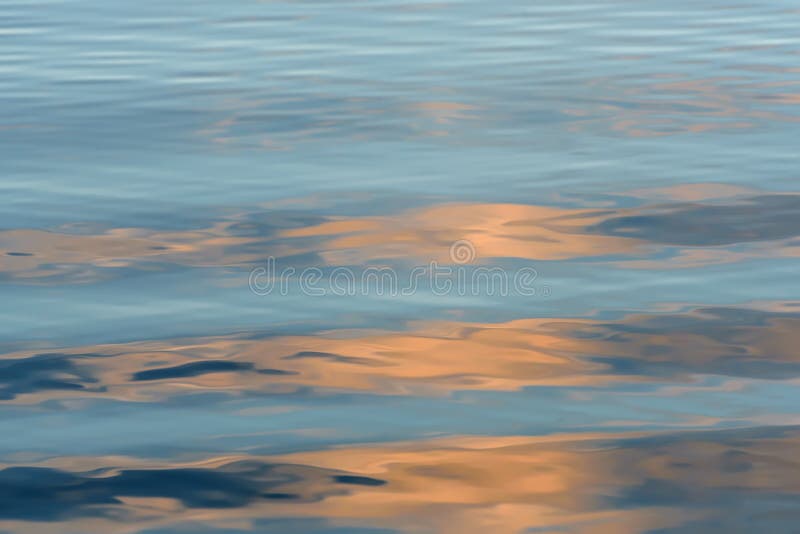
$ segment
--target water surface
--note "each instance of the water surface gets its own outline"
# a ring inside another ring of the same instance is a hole
[[[800,119],[800,9],[793,1],[471,1],[143,1],[127,4],[85,0],[0,2],[0,435],[0,532],[241,533],[687,532],[796,531],[800,501],[800,354],[798,126]],[[449,287],[414,274],[433,267],[450,270]]]

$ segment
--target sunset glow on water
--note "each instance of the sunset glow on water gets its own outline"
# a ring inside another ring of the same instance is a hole
[[[0,533],[241,534],[245,533],[362,534],[797,532],[800,515],[800,184],[797,179],[800,106],[800,5],[787,0],[605,1],[198,1],[0,0],[0,454]]]

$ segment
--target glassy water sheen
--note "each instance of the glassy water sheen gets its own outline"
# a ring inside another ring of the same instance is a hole
[[[796,532],[800,513],[800,188],[797,180],[800,131],[800,5],[794,0],[403,1],[0,0],[0,533],[245,533]]]

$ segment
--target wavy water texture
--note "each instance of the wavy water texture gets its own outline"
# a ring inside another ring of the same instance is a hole
[[[642,0],[484,1],[370,0],[102,1],[0,0],[0,533],[243,534],[247,532],[318,534],[796,532],[800,491],[800,352],[798,132],[800,118],[799,9],[795,0]]]
[[[72,233],[69,228],[50,230],[8,230],[0,232],[0,276],[21,283],[86,283],[113,276],[128,269],[153,270],[172,268],[251,268],[274,256],[289,266],[358,266],[396,261],[454,263],[450,247],[453,242],[467,241],[480,262],[508,258],[542,261],[591,259],[646,265],[646,261],[636,261],[660,251],[677,257],[672,266],[691,265],[741,261],[754,257],[796,256],[800,224],[800,196],[792,194],[757,194],[711,202],[677,202],[647,205],[633,208],[575,209],[519,204],[436,204],[386,216],[350,217],[264,211],[243,212],[202,228],[177,232],[144,228],[113,228],[100,233]]]

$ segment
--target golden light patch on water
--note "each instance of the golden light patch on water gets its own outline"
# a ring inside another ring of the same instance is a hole
[[[797,428],[759,428],[722,431],[593,433],[543,436],[452,436],[440,439],[348,446],[270,456],[235,454],[198,460],[155,460],[126,457],[60,457],[32,465],[75,474],[82,480],[96,480],[132,470],[158,475],[159,470],[196,469],[225,473],[244,484],[264,484],[272,490],[297,496],[291,499],[263,500],[256,498],[236,506],[216,508],[188,505],[162,495],[169,489],[150,488],[151,496],[136,496],[137,489],[118,484],[110,486],[119,502],[103,505],[109,513],[92,519],[92,507],[79,499],[71,502],[73,518],[59,525],[91,532],[112,528],[117,532],[133,532],[137,528],[202,522],[207,525],[258,530],[255,521],[266,518],[322,518],[330,525],[380,526],[410,533],[437,532],[449,533],[522,532],[532,529],[586,533],[640,532],[669,527],[691,528],[694,521],[716,521],[736,513],[743,500],[751,499],[769,515],[769,501],[756,500],[763,497],[796,498],[800,492],[796,456],[800,446]],[[19,527],[21,532],[54,532],[47,523],[1,522],[3,526]],[[714,498],[722,492],[729,496],[728,501]],[[230,489],[219,487],[221,497]]]
[[[245,268],[263,265],[267,258],[278,258],[278,268],[303,268],[292,261],[297,258],[316,266],[363,266],[388,262],[453,264],[451,245],[468,242],[475,255],[471,263],[489,265],[494,260],[506,257],[536,262],[591,259],[627,268],[687,268],[742,261],[758,257],[792,257],[798,255],[794,232],[795,194],[745,195],[747,189],[716,184],[689,184],[665,189],[636,190],[627,194],[652,202],[636,208],[564,208],[527,204],[497,203],[444,203],[397,211],[389,215],[335,215],[308,217],[284,212],[246,211],[228,214],[204,228],[192,230],[164,230],[140,228],[115,228],[93,233],[75,233],[71,227],[42,230],[0,230],[0,276],[31,284],[91,282],[114,275],[114,269],[156,270],[168,266],[200,268]],[[695,224],[705,224],[704,233],[689,233],[681,226],[688,215],[698,220]],[[672,260],[667,264],[650,256],[668,246]],[[706,206],[700,200],[713,207],[708,221],[702,221]],[[718,245],[738,243],[743,246],[728,249]]]
[[[289,238],[331,236],[320,245],[320,254],[329,264],[353,264],[381,258],[414,258],[420,261],[435,261],[450,263],[449,247],[454,241],[465,240],[473,244],[479,258],[498,258],[507,257],[537,260],[553,260],[630,253],[635,249],[636,240],[586,234],[580,230],[602,219],[602,213],[590,210],[577,210],[518,204],[467,204],[452,203],[413,210],[397,216],[337,220],[310,227],[284,231],[282,235]]]
[[[786,380],[800,376],[800,360],[794,348],[800,343],[799,319],[792,305],[766,302],[747,308],[709,307],[680,312],[667,310],[649,314],[632,314],[616,320],[536,318],[494,323],[443,321],[415,321],[404,331],[335,330],[306,335],[267,336],[241,335],[176,339],[19,352],[3,355],[8,365],[27,368],[28,380],[5,385],[14,403],[35,404],[55,399],[73,403],[92,398],[111,398],[134,401],[156,401],[185,393],[202,392],[292,394],[302,387],[322,391],[362,392],[378,395],[439,396],[466,390],[512,391],[531,386],[599,387],[632,382],[685,381],[694,376],[715,375],[753,379]],[[55,381],[72,387],[45,386]]]

